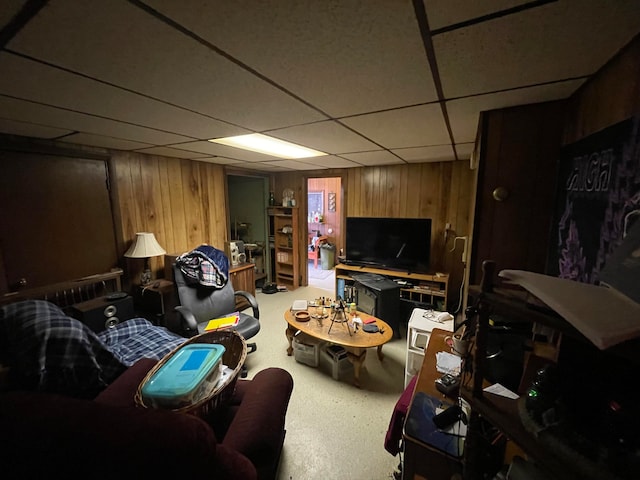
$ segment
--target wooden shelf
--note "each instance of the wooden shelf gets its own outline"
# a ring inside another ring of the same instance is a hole
[[[299,287],[299,238],[298,207],[286,207],[272,206],[268,208],[268,213],[271,217],[272,230],[270,233],[273,237],[274,256],[273,261],[275,265],[275,283],[281,285],[285,285],[290,291]],[[292,230],[289,234],[283,231],[284,227]]]
[[[366,273],[377,274],[392,279],[401,279],[411,283],[412,287],[400,286],[400,298],[404,300],[436,305],[440,302],[441,310],[446,310],[449,274],[428,274],[407,272],[371,267],[364,267],[351,265],[339,264],[335,266],[336,288],[336,297],[338,294],[340,280],[347,282],[352,282],[352,275],[355,273]]]
[[[630,457],[623,465],[623,456],[616,452],[609,452],[615,459],[617,473],[611,468],[612,460],[606,466],[605,443],[593,429],[601,428],[603,411],[594,408],[592,415],[576,417],[576,412],[580,412],[596,401],[591,395],[597,395],[597,389],[584,388],[584,398],[576,397],[578,402],[587,402],[574,412],[561,410],[557,428],[543,428],[536,423],[525,406],[527,389],[531,381],[521,382],[521,398],[514,400],[483,391],[488,366],[486,361],[490,320],[500,319],[501,324],[534,324],[548,327],[562,337],[559,360],[546,362],[556,364],[556,368],[570,371],[575,379],[598,377],[589,367],[590,363],[583,357],[598,354],[598,372],[604,364],[612,372],[622,369],[623,378],[631,378],[638,362],[638,342],[633,341],[601,352],[572,326],[555,312],[530,301],[532,297],[524,291],[513,289],[495,289],[491,286],[471,286],[469,290],[475,309],[475,348],[473,355],[472,377],[461,386],[460,395],[471,407],[465,451],[465,480],[483,479],[483,460],[488,445],[483,437],[487,421],[521,449],[526,457],[547,473],[549,479],[572,479],[589,480],[638,478],[637,468]],[[612,384],[601,377],[597,387],[614,395]],[[561,398],[561,402],[577,400],[572,395]],[[591,425],[583,430],[577,429],[569,425]],[[575,386],[582,393],[580,380],[574,380]],[[523,378],[529,377],[525,362]],[[574,364],[581,365],[582,371],[575,371]],[[581,352],[581,356],[570,358],[576,352]],[[534,362],[532,372],[538,368]],[[572,377],[565,375],[570,382]]]

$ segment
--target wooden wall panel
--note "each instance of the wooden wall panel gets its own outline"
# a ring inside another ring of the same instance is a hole
[[[291,188],[302,192],[309,177],[342,177],[344,210],[343,216],[403,217],[432,217],[432,270],[450,273],[450,305],[456,306],[458,299],[458,291],[463,280],[464,270],[462,262],[462,243],[452,253],[452,238],[444,243],[444,229],[447,222],[452,224],[453,234],[460,236],[469,236],[471,228],[469,222],[472,205],[470,198],[476,174],[469,168],[469,161],[458,161],[386,166],[285,173],[273,174],[273,185],[277,203],[281,202],[282,188]],[[306,215],[306,205],[301,205],[299,214]],[[301,199],[296,193],[296,199]],[[336,247],[342,248],[343,244]]]
[[[597,74],[571,97],[568,110],[569,116],[565,128],[563,143],[569,144],[628,118],[640,112],[640,35],[638,35],[616,56],[609,61]]]
[[[478,189],[476,202],[472,259],[470,263],[470,281],[474,284],[480,283],[482,275],[482,261],[490,259],[496,262],[496,272],[505,269],[520,269],[541,273],[545,272],[557,174],[557,168],[564,117],[565,101],[556,101],[483,112],[483,145],[478,176]],[[507,189],[508,197],[502,201],[496,201],[492,193],[498,186]]]
[[[114,202],[119,213],[116,232],[121,231],[119,242],[121,258],[134,239],[136,232],[148,231],[153,233],[168,254],[179,254],[205,243],[224,250],[224,243],[228,236],[226,217],[225,174],[222,166],[200,162],[125,152],[112,152],[111,168],[114,187]],[[142,269],[142,261],[126,259],[124,263],[127,280],[135,282]],[[164,257],[151,258],[151,266],[155,276],[162,276]]]

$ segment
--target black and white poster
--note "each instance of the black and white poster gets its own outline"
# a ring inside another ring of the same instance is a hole
[[[594,284],[600,281],[600,274],[612,252],[619,247],[635,222],[640,219],[640,115],[614,125],[563,148],[559,168],[559,178],[547,271],[549,275]]]

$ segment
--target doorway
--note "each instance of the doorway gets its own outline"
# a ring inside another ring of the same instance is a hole
[[[342,242],[341,222],[342,196],[342,177],[320,177],[307,179],[307,225],[308,247],[307,274],[309,286],[331,290],[335,290],[335,274],[334,267],[337,260],[337,253]],[[318,243],[326,244],[332,252],[326,252]],[[325,258],[321,255],[325,253]]]
[[[268,179],[264,177],[237,175],[227,175],[227,187],[229,203],[229,224],[230,240],[240,240],[252,246],[251,254],[247,253],[247,260],[255,264],[255,273],[256,287],[260,288],[266,280],[271,269],[271,260],[268,249],[268,219],[267,215],[268,193]]]

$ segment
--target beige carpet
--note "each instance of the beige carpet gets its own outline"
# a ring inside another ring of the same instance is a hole
[[[361,376],[362,389],[352,385],[353,375],[351,369],[339,382],[333,379],[327,364],[323,363],[317,368],[300,363],[285,353],[288,343],[285,336],[286,323],[282,313],[297,299],[313,299],[320,296],[333,297],[334,279],[332,275],[319,283],[325,288],[312,286],[269,295],[260,293],[256,295],[260,308],[261,331],[254,338],[259,348],[247,357],[250,378],[261,369],[273,366],[286,369],[294,377],[294,389],[287,416],[287,432],[278,480],[338,480],[347,479],[364,480],[391,479],[399,460],[384,450],[384,439],[394,406],[402,392],[406,342],[404,338],[394,339],[383,347],[385,359],[379,363],[374,349],[368,353]]]

